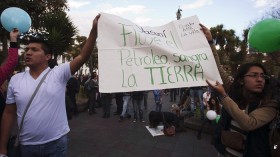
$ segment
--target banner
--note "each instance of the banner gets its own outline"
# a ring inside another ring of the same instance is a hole
[[[197,16],[190,17],[179,20],[173,21],[165,25],[157,27],[140,26],[126,19],[113,15],[102,12],[98,24],[98,37],[97,41],[98,53],[99,85],[100,92],[105,93],[136,91],[145,90],[162,89],[175,88],[199,86],[207,86],[205,79],[222,82],[209,44],[200,28]]]

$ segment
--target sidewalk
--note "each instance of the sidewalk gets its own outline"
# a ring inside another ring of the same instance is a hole
[[[199,130],[201,126],[203,121],[201,121],[199,117],[195,116],[190,118],[185,118],[185,124],[186,128],[191,129],[197,131]],[[81,99],[77,99],[77,103],[79,111],[80,112],[86,112],[85,108],[87,107],[87,103],[88,99],[84,98],[79,98]],[[210,134],[212,134],[214,131],[210,124],[207,123],[204,128],[203,131],[203,133]],[[150,91],[148,99],[149,98],[150,100],[153,96]],[[164,95],[165,99],[168,99],[168,95]],[[113,100],[114,102],[114,99]]]
[[[217,152],[211,144],[211,135],[207,134],[203,134],[200,140],[197,139],[197,130],[193,130],[200,126],[200,120],[196,119],[188,119],[186,122],[186,127],[192,128],[190,124],[194,125],[193,129],[187,129],[187,131],[178,133],[174,136],[170,137],[162,135],[153,137],[146,128],[148,124],[148,115],[151,110],[154,110],[155,106],[153,97],[150,92],[148,99],[148,109],[144,111],[144,118],[147,122],[143,123],[139,122],[133,123],[131,119],[126,119],[121,122],[118,121],[119,117],[112,114],[116,109],[115,99],[113,99],[113,104],[111,110],[111,117],[109,118],[102,118],[102,108],[96,108],[97,114],[90,115],[86,112],[80,112],[79,116],[75,117],[69,121],[70,130],[69,137],[68,157],[209,157],[217,157]],[[169,98],[166,94],[163,99],[163,111],[169,110],[170,106]],[[79,108],[81,109],[85,108],[84,104],[79,104]],[[132,104],[129,105],[132,109]]]

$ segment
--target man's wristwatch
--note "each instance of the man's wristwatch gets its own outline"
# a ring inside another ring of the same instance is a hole
[[[0,157],[8,157],[8,156],[1,154],[0,153]]]

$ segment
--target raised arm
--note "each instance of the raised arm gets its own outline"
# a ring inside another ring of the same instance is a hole
[[[80,54],[72,61],[70,62],[70,66],[71,74],[74,75],[74,74],[88,59],[93,50],[94,46],[96,42],[97,37],[97,33],[98,21],[100,17],[100,14],[98,14],[93,21],[93,25],[88,38],[85,44],[82,49]]]
[[[8,57],[5,61],[5,62],[0,68],[0,87],[3,84],[8,77],[14,70],[18,62],[18,51],[17,42],[17,38],[19,34],[19,31],[15,29],[11,32],[10,33],[10,47],[8,51]]]
[[[231,81],[228,74],[226,72],[222,67],[215,45],[213,41],[212,35],[209,29],[203,25],[201,24],[200,23],[201,29],[203,32],[210,45],[211,49],[217,65],[217,67],[219,71],[221,77],[223,81],[223,85],[226,91],[228,92],[229,90],[230,84],[231,86]]]
[[[214,84],[212,84],[208,81],[206,81],[209,86],[216,91],[219,95],[224,108],[230,115],[240,126],[243,130],[247,131],[254,130],[263,126],[271,121],[275,118],[276,115],[278,110],[277,111],[278,104],[276,100],[267,101],[263,106],[256,109],[250,113],[248,114],[241,110],[235,102],[226,94],[225,90],[222,85],[218,82]]]

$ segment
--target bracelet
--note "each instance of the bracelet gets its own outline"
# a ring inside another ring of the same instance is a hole
[[[210,45],[214,44],[214,40],[212,39],[210,40],[208,40],[208,42]]]

